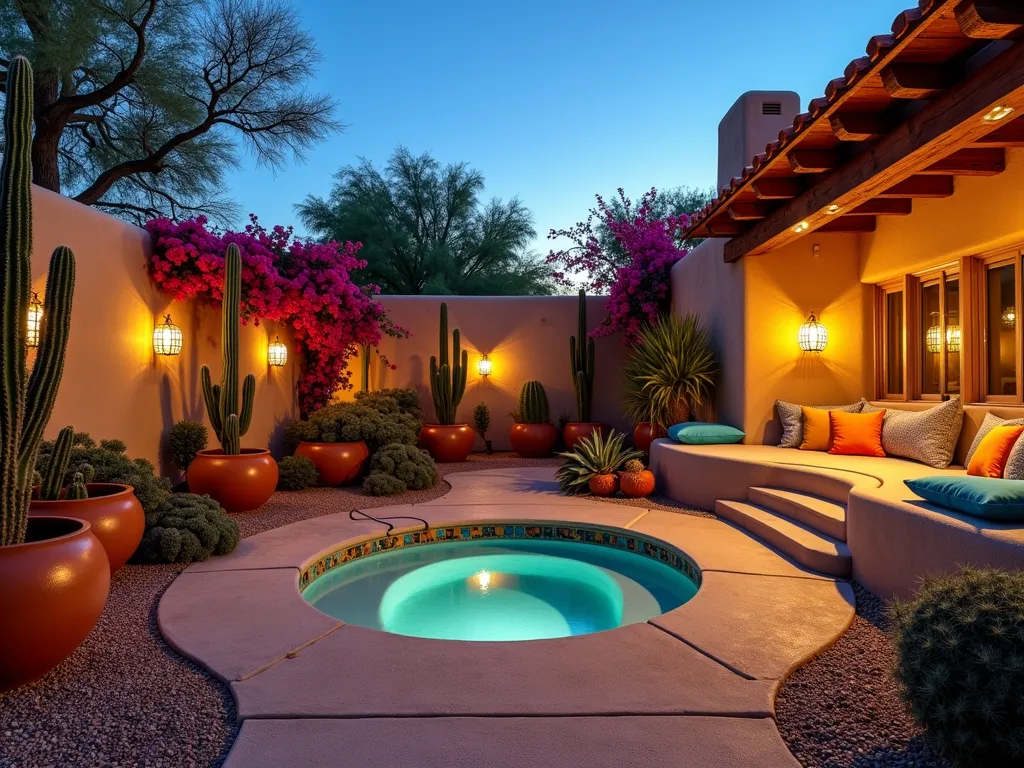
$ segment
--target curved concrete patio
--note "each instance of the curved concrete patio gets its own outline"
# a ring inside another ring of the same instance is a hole
[[[690,602],[649,622],[580,637],[514,643],[441,641],[406,637],[344,624],[307,605],[297,589],[301,570],[324,554],[385,533],[385,525],[369,520],[350,520],[347,509],[244,539],[232,555],[191,566],[168,588],[158,607],[158,625],[167,642],[230,685],[243,727],[226,763],[234,767],[295,765],[404,766],[642,765],[647,766],[796,766],[774,724],[774,696],[781,682],[795,668],[836,639],[852,621],[855,602],[850,584],[804,570],[729,523],[707,517],[558,496],[551,468],[476,471],[449,476],[452,490],[443,498],[421,504],[372,510],[379,517],[415,516],[432,526],[494,522],[566,522],[632,532],[659,540],[688,554],[703,573],[701,589]],[[397,534],[420,529],[418,520],[395,520]]]

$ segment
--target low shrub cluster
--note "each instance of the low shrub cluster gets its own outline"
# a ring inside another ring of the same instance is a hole
[[[410,490],[420,490],[432,487],[439,481],[440,475],[434,462],[428,452],[411,445],[395,443],[383,447],[373,454],[370,465],[370,471],[363,483],[363,490],[366,494],[374,496],[385,496],[398,494]]]
[[[229,517],[218,503],[209,497],[188,493],[173,494],[155,510],[146,514],[146,529],[139,547],[133,557],[134,562],[151,563],[187,563],[203,561],[215,555],[225,555],[234,550],[240,539],[240,531],[237,522]]]
[[[181,420],[175,424],[169,432],[167,440],[166,455],[182,472],[186,472],[197,453],[208,447],[208,431],[205,425],[200,422],[188,420]]]
[[[319,482],[319,473],[311,460],[305,457],[297,456],[288,456],[278,462],[279,478],[277,486],[277,490],[299,491],[315,485]]]

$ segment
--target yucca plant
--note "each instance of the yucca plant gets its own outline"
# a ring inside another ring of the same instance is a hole
[[[582,495],[590,493],[590,480],[598,476],[615,474],[626,462],[643,457],[643,453],[633,449],[627,449],[624,444],[625,435],[612,430],[606,438],[598,431],[593,432],[590,436],[582,439],[570,451],[558,453],[565,461],[555,474],[562,492],[571,495]]]
[[[663,428],[689,420],[692,411],[710,400],[719,368],[716,353],[706,327],[694,313],[681,317],[674,315],[663,316],[659,323],[642,329],[625,365],[623,403],[625,413],[634,423],[649,422]]]

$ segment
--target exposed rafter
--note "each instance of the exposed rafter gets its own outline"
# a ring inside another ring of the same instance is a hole
[[[796,173],[821,173],[833,170],[841,165],[841,160],[837,152],[830,151],[801,150],[790,153],[788,158],[791,169]]]
[[[953,176],[912,176],[881,191],[875,199],[947,198],[953,196],[955,189],[955,182]]]
[[[895,62],[881,71],[881,79],[887,93],[894,98],[905,99],[922,99],[930,97],[946,89],[951,85],[953,78],[948,68],[940,65]]]
[[[912,199],[906,198],[885,199],[878,198],[868,201],[846,212],[845,215],[850,216],[873,215],[893,215],[902,216],[911,215],[913,208]]]
[[[786,200],[795,198],[802,194],[805,188],[803,183],[799,179],[779,178],[764,178],[753,182],[752,187],[755,196],[761,200]]]
[[[934,163],[921,171],[922,174],[943,174],[985,176],[997,175],[1006,170],[1006,161],[1005,150],[1000,148],[964,148]]]
[[[836,218],[835,217],[817,229],[821,232],[842,233],[854,233],[873,232],[876,228],[876,219],[872,216],[843,216]]]
[[[1024,7],[1019,0],[966,0],[955,8],[955,16],[962,32],[969,37],[979,39],[1004,39],[1019,36],[1024,28]]]
[[[849,141],[856,142],[874,140],[889,132],[893,127],[890,121],[880,115],[871,113],[862,113],[840,112],[830,117],[830,126],[835,136],[842,141]]]
[[[728,215],[735,221],[750,221],[759,220],[765,218],[775,209],[770,206],[762,203],[734,203],[728,207]]]
[[[1024,147],[1024,120],[1018,119],[982,137],[972,146],[979,147],[992,147],[1015,148]]]

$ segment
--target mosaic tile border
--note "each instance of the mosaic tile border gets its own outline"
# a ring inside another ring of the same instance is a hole
[[[383,537],[339,549],[321,557],[301,570],[299,582],[300,593],[316,580],[335,568],[361,558],[402,548],[457,541],[508,539],[528,539],[579,542],[629,551],[669,565],[685,575],[699,588],[702,580],[701,571],[688,556],[655,540],[637,535],[613,531],[591,526],[520,523],[497,523],[447,526]]]

